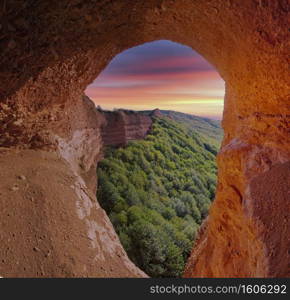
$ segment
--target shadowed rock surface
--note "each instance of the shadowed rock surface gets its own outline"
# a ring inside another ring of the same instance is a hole
[[[289,2],[282,0],[273,1],[261,0],[229,1],[219,0],[201,1],[183,0],[111,1],[65,0],[37,1],[9,0],[1,4],[0,50],[0,144],[1,148],[0,168],[1,184],[0,193],[1,221],[0,242],[0,276],[99,276],[103,277],[144,276],[142,272],[128,261],[106,215],[99,209],[94,195],[96,163],[100,156],[102,116],[95,112],[94,105],[82,97],[83,91],[97,76],[115,55],[128,48],[153,40],[166,39],[190,46],[206,58],[218,71],[226,83],[225,107],[223,120],[224,136],[222,148],[218,157],[219,174],[217,194],[207,222],[185,270],[185,277],[202,277],[289,276],[287,255],[289,230],[289,206],[286,202],[290,184],[288,179],[290,154],[289,135],[289,65],[287,61],[289,46],[288,20]],[[28,183],[18,183],[18,176],[26,176]],[[47,260],[41,258],[48,250],[52,252]],[[269,180],[277,175],[281,180]],[[31,202],[30,195],[39,202]]]
[[[114,112],[103,112],[103,117],[104,115],[106,121],[101,130],[102,134],[102,138],[104,145],[118,146],[122,146],[126,145],[129,141],[134,140],[143,139],[149,131],[152,124],[152,120],[150,116],[146,116],[139,113],[133,112],[129,113],[124,111],[118,111]]]

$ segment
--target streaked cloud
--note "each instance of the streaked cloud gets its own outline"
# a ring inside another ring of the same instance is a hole
[[[190,48],[185,46],[168,41],[157,41],[132,48],[116,56],[108,66],[86,90],[86,94],[93,99],[95,103],[106,109],[120,108],[137,109],[153,109],[157,107],[161,109],[173,109],[178,111],[217,118],[221,118],[223,107],[224,83],[218,74],[208,62]]]

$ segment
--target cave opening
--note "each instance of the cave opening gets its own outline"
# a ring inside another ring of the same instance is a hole
[[[214,65],[226,83],[225,103],[223,117],[224,138],[218,157],[218,183],[216,197],[211,208],[207,224],[187,263],[185,277],[279,277],[290,274],[287,263],[289,228],[286,210],[289,167],[289,69],[286,62],[289,55],[287,5],[285,1],[189,1],[140,1],[72,1],[64,0],[54,4],[48,1],[5,1],[1,43],[0,118],[0,157],[1,255],[0,276],[8,277],[147,277],[128,258],[117,238],[105,212],[98,205],[95,195],[95,167],[100,155],[100,118],[96,118],[94,104],[82,98],[84,90],[115,55],[131,47],[162,38],[182,43],[195,49]]]
[[[224,90],[224,82],[214,68],[201,56],[189,47],[167,40],[157,40],[131,48],[115,56],[107,66],[91,84],[86,88],[85,93],[94,103],[98,114],[103,121],[101,133],[103,144],[103,158],[98,164],[97,200],[108,215],[130,259],[150,277],[180,277],[184,270],[185,265],[201,225],[205,221],[210,206],[215,196],[217,168],[215,158],[218,152],[223,134],[220,121],[222,117]]]

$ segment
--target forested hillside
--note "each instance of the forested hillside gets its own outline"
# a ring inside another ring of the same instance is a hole
[[[218,150],[217,143],[212,141],[213,137],[208,138],[183,122],[178,122],[168,118],[154,118],[151,131],[144,140],[130,142],[126,147],[117,149],[111,148],[106,149],[105,159],[100,162],[98,169],[98,199],[101,205],[107,212],[130,258],[143,270],[152,277],[176,277],[180,276],[197,234],[198,229],[202,221],[206,217],[211,202],[214,198],[216,181],[216,169],[215,156]]]
[[[195,130],[196,132],[205,137],[217,146],[219,147],[223,136],[223,131],[221,128],[221,121],[193,115],[175,111],[169,110],[158,110],[162,115],[167,117],[190,128]],[[153,111],[139,111],[145,114],[149,114]]]

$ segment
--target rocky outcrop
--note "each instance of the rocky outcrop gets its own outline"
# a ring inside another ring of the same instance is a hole
[[[138,269],[128,258],[106,214],[95,199],[96,185],[96,169],[98,161],[103,157],[103,147],[108,145],[121,146],[132,140],[143,138],[150,129],[152,122],[151,118],[137,113],[127,113],[123,111],[109,112],[98,112],[89,97],[82,96],[77,106],[78,110],[78,122],[84,122],[86,126],[75,129],[69,140],[60,134],[49,133],[50,141],[46,146],[46,151],[32,149],[34,144],[26,149],[15,149],[9,151],[7,147],[0,148],[0,162],[1,166],[0,181],[0,205],[2,217],[0,221],[1,239],[0,255],[1,259],[0,270],[4,277],[96,277],[146,277],[145,273]],[[30,260],[33,256],[34,264]],[[58,225],[63,222],[62,227]]]
[[[69,138],[64,136],[65,128],[59,128],[59,134],[47,133],[49,138],[44,150],[25,145],[25,150],[21,147],[10,148],[4,147],[0,148],[0,205],[1,213],[0,224],[1,232],[0,237],[1,241],[0,254],[1,259],[0,272],[4,277],[146,277],[147,275],[140,270],[130,261],[119,240],[108,217],[95,199],[96,185],[96,169],[97,163],[103,156],[102,151],[104,144],[102,138],[102,128],[103,124],[109,130],[105,115],[96,111],[95,106],[88,97],[80,97],[78,105],[78,122],[85,125],[75,129]]]
[[[151,113],[150,115],[153,117],[158,117],[156,118],[161,117],[163,116],[160,110],[157,108],[158,109],[154,109]]]
[[[283,151],[270,147],[266,147],[256,143],[248,144],[234,138],[230,143],[224,146],[218,156],[219,178],[216,198],[211,208],[208,221],[205,225],[206,229],[201,233],[197,244],[194,248],[187,264],[184,277],[223,277],[228,274],[232,277],[290,277],[288,263],[289,238],[289,204],[290,173],[289,152],[287,148]]]
[[[1,229],[0,268],[2,277],[142,277],[147,276],[129,260],[106,214],[100,207],[95,198],[95,194],[89,189],[82,177],[72,171],[69,165],[54,152],[27,150],[8,150],[2,148],[0,152],[0,162],[1,166],[0,179],[0,204],[1,214],[0,225]]]
[[[102,113],[105,119],[105,121],[101,128],[102,141],[104,145],[121,146],[126,145],[129,141],[134,140],[143,139],[150,130],[152,123],[152,118],[149,116],[140,114],[136,112],[114,111],[115,112],[104,112]]]
[[[289,210],[287,199],[289,187],[289,81],[288,48],[289,36],[287,14],[290,6],[287,1],[250,0],[240,1],[223,0],[193,1],[189,0],[109,1],[63,0],[23,1],[4,1],[1,8],[0,45],[0,145],[1,149],[0,226],[0,276],[145,276],[142,272],[128,261],[107,217],[98,206],[94,195],[95,165],[98,159],[101,135],[100,125],[103,121],[102,116],[97,117],[91,104],[81,97],[86,86],[93,81],[115,55],[126,49],[152,40],[167,39],[187,45],[195,49],[216,67],[226,83],[226,91],[223,124],[225,134],[222,149],[218,158],[218,185],[216,198],[210,213],[207,224],[188,263],[185,276],[229,277],[234,276],[288,276],[287,255],[289,231]],[[22,175],[28,180],[18,182],[17,178]],[[49,252],[49,259],[43,259]]]

